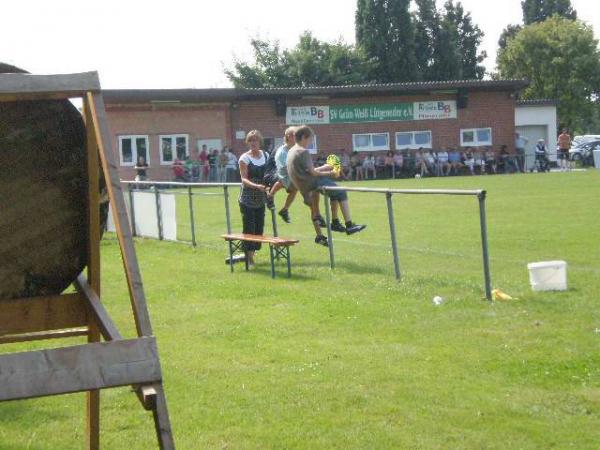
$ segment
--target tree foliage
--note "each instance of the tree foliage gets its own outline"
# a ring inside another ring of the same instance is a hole
[[[575,20],[577,17],[577,13],[573,8],[570,0],[524,0],[521,2],[523,13],[523,21],[525,25],[542,22],[551,17],[557,15],[568,19]]]
[[[287,50],[282,50],[277,42],[272,42],[256,38],[251,40],[254,61],[250,63],[236,59],[232,68],[225,69],[225,73],[235,87],[255,88],[342,85],[361,83],[366,81],[366,59],[359,50],[341,41],[329,43],[318,40],[310,32],[306,32],[301,35],[298,43],[294,48]]]
[[[559,101],[558,111],[563,125],[580,132],[588,130],[597,116],[600,103],[600,52],[598,48],[598,42],[594,37],[592,28],[580,21],[554,16],[542,22],[527,26],[508,42],[505,49],[500,49],[498,56],[498,64],[499,76],[505,78],[528,78],[532,84],[524,92],[524,99],[545,98],[553,98]]]
[[[340,41],[330,43],[321,41],[308,32],[302,34],[297,45],[289,50],[282,50],[277,41],[273,42],[257,38],[251,40],[253,55],[252,62],[236,59],[231,67],[225,69],[225,73],[235,87],[280,87],[342,85],[371,82],[379,83],[483,78],[485,70],[481,64],[487,55],[479,50],[484,34],[464,9],[461,3],[447,0],[442,9],[437,9],[435,0],[415,0],[416,10],[411,10],[411,0],[358,0],[355,20],[357,45],[353,46]]]
[[[378,82],[392,82],[413,81],[419,77],[415,50],[416,46],[414,21],[409,9],[411,0],[358,0],[355,19],[357,44],[368,57],[370,71],[369,78]]]
[[[440,12],[437,9],[435,0],[416,0],[416,12],[410,12],[410,0],[358,0],[356,16],[356,34],[357,44],[365,53],[371,63],[372,72],[371,79],[380,82],[390,82],[462,79],[482,79],[486,71],[481,64],[487,55],[479,50],[483,35],[481,29],[473,23],[470,13],[466,12],[460,2],[456,3],[452,0],[447,0]]]

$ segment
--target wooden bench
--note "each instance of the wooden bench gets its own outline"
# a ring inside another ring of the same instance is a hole
[[[270,251],[271,273],[272,278],[275,278],[275,260],[281,258],[285,260],[287,264],[287,269],[288,277],[291,277],[291,270],[290,247],[298,243],[299,240],[290,239],[279,237],[264,236],[247,234],[226,234],[221,236],[229,245],[229,263],[232,273],[234,270],[234,264],[233,253],[239,250],[243,250],[243,246],[244,242],[250,242],[264,244],[268,244]],[[247,254],[245,260],[245,269],[249,270]]]

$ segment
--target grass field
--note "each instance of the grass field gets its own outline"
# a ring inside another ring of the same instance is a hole
[[[477,202],[474,198],[394,197],[404,281],[397,283],[394,278],[384,198],[363,194],[350,195],[356,221],[370,225],[363,234],[336,239],[337,270],[329,270],[327,249],[314,244],[306,208],[298,201],[292,210],[293,225],[280,224],[280,234],[301,239],[301,244],[292,251],[294,278],[270,279],[267,253],[262,251],[255,272],[230,274],[223,261],[227,251],[218,236],[225,231],[222,198],[214,196],[195,197],[199,247],[140,239],[136,244],[161,357],[173,428],[179,449],[228,448],[264,448],[597,449],[600,445],[600,206],[600,172],[388,181],[364,183],[360,186],[483,188],[489,190],[488,215],[493,284],[519,299],[492,305],[482,300],[483,288]],[[0,449],[82,449],[84,436],[84,394],[0,404]],[[102,393],[103,449],[154,449],[152,417],[142,410],[134,395],[124,388]],[[105,303],[126,336],[134,335],[115,236],[108,235],[102,243],[104,272],[103,287]],[[528,285],[527,262],[564,258],[569,264],[569,291],[559,293],[532,293]],[[184,197],[180,197],[180,238],[189,239],[189,226]],[[38,347],[32,344],[4,346],[3,352]],[[441,307],[431,304],[435,294],[447,299]],[[240,229],[239,212],[234,208],[235,229]]]

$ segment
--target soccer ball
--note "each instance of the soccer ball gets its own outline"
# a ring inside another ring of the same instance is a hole
[[[420,174],[416,174],[415,177],[415,179],[420,179],[421,177],[421,175]]]

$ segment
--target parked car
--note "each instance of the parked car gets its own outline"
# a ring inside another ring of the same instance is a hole
[[[595,140],[591,141],[572,147],[570,150],[570,160],[575,161],[580,161],[584,165],[594,165],[593,152],[595,150],[600,150],[600,139]]]
[[[581,146],[587,143],[600,140],[600,135],[580,135],[582,136],[577,136],[573,138],[572,142],[572,146],[575,147]]]

